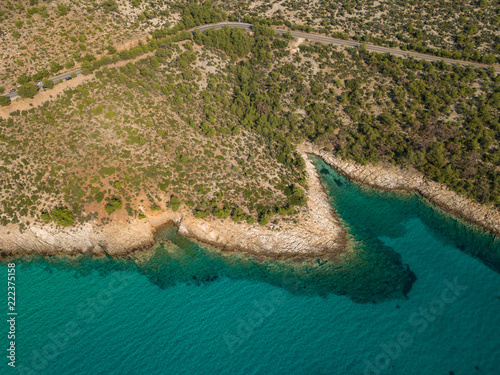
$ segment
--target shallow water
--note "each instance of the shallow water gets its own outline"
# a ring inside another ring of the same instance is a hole
[[[318,261],[310,265],[298,266],[285,262],[260,262],[238,255],[221,255],[176,235],[174,229],[166,229],[162,235],[169,240],[150,259],[146,253],[141,259],[35,258],[17,262],[17,304],[16,371],[6,366],[7,358],[0,365],[0,373],[63,374],[446,374],[497,374],[500,363],[500,274],[494,272],[496,255],[483,261],[467,254],[499,254],[499,242],[480,230],[452,219],[413,196],[376,191],[350,182],[317,159],[313,159],[332,195],[332,202],[353,238],[362,247],[360,259],[349,259],[342,263]],[[405,299],[400,292],[401,279],[406,277],[406,263],[417,277]],[[2,264],[0,274],[5,281],[1,296],[6,301],[7,267]],[[7,348],[7,326],[5,321],[1,343]]]

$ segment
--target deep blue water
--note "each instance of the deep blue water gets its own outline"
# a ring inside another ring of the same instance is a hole
[[[319,160],[314,160],[331,194],[333,205],[361,250],[359,258],[338,263],[321,260],[312,265],[295,266],[289,262],[259,261],[235,255],[221,255],[177,236],[172,228],[161,234],[172,241],[161,246],[152,258],[141,260],[70,258],[34,258],[17,261],[17,305],[16,370],[9,368],[5,355],[0,364],[0,374],[362,374],[500,374],[500,274],[492,270],[499,253],[499,241],[477,229],[452,219],[413,196],[375,191],[350,182]],[[405,299],[400,287],[408,274],[406,263],[417,277]],[[0,271],[1,299],[6,301],[7,266],[2,265]],[[4,321],[0,342],[6,354],[8,325]],[[2,315],[7,313],[6,302],[2,302]],[[468,254],[481,255],[484,262]],[[376,296],[371,304],[368,292]]]

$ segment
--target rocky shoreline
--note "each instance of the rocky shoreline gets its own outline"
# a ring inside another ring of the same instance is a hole
[[[317,171],[313,164],[303,155],[306,161],[306,169],[308,185],[307,194],[307,209],[299,215],[296,223],[290,221],[264,227],[258,225],[236,224],[229,220],[216,220],[204,221],[191,217],[185,217],[179,224],[179,234],[206,243],[223,248],[224,250],[237,251],[259,256],[270,256],[276,258],[307,258],[330,257],[337,255],[349,249],[346,233],[329,201]]]
[[[125,256],[136,251],[150,248],[156,243],[155,236],[156,231],[166,225],[172,224],[178,227],[180,235],[217,247],[225,251],[235,251],[258,257],[299,260],[321,258],[332,258],[353,248],[349,246],[348,235],[330,204],[316,169],[306,154],[316,155],[348,178],[379,189],[418,192],[430,202],[463,219],[486,229],[496,235],[500,235],[500,213],[495,208],[483,206],[450,190],[446,186],[426,179],[418,171],[402,169],[391,165],[360,165],[354,162],[343,160],[311,144],[302,144],[298,148],[306,163],[307,183],[307,207],[295,219],[265,226],[236,223],[229,219],[196,219],[190,212],[181,209],[176,213],[168,211],[156,216],[148,215],[146,220],[134,220],[126,222],[113,222],[103,226],[95,226],[90,223],[70,228],[62,228],[55,225],[33,225],[23,230],[14,223],[0,228],[0,256],[14,256],[28,254],[57,255],[61,254],[72,255],[83,254],[119,256]]]
[[[426,200],[463,220],[486,229],[496,236],[500,236],[500,212],[492,206],[482,205],[451,190],[443,184],[427,179],[419,171],[406,169],[392,165],[361,165],[353,161],[344,160],[309,143],[304,143],[298,147],[299,152],[318,156],[333,168],[351,180],[379,189],[397,191],[415,192],[421,194]]]
[[[306,169],[308,185],[307,194],[307,206],[294,221],[283,221],[279,224],[270,224],[264,227],[257,224],[251,225],[244,223],[238,224],[229,219],[196,219],[191,213],[181,209],[178,213],[168,212],[155,216],[148,215],[146,220],[135,220],[123,223],[115,222],[99,227],[94,226],[90,223],[77,227],[63,228],[53,225],[33,225],[22,231],[14,224],[0,228],[0,254],[7,256],[27,254],[40,254],[49,255],[66,254],[70,255],[81,254],[122,256],[151,247],[155,242],[155,232],[164,225],[173,224],[179,228],[179,234],[220,248],[227,251],[237,251],[256,256],[270,257],[280,259],[290,258],[299,260],[309,258],[332,257],[348,250],[347,234],[328,201],[328,197],[320,180],[319,175],[313,164],[303,155],[306,161]]]

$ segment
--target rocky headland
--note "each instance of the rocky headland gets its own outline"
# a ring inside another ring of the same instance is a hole
[[[67,228],[58,227],[54,224],[48,225],[32,225],[22,231],[16,223],[0,228],[0,250],[3,255],[44,254],[48,255],[88,253],[95,255],[108,254],[112,256],[122,256],[132,252],[150,247],[155,243],[155,232],[163,226],[170,224],[177,226],[181,235],[230,251],[238,251],[257,256],[265,256],[277,258],[293,258],[298,259],[324,257],[330,257],[347,250],[347,235],[329,202],[314,165],[303,155],[305,159],[308,185],[307,194],[307,206],[295,219],[265,226],[236,223],[229,219],[205,219],[195,218],[192,213],[182,209],[175,213],[170,211],[157,215],[147,215],[147,219],[124,222],[112,222],[103,226],[95,226],[90,223],[75,227]]]

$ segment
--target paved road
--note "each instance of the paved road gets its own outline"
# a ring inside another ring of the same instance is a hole
[[[398,48],[392,48],[379,46],[368,44],[364,44],[366,49],[369,51],[381,53],[387,53],[403,57],[412,57],[418,59],[429,61],[444,61],[449,64],[453,65],[458,64],[465,66],[471,66],[485,69],[492,66],[491,65],[445,58],[415,52],[403,51]],[[301,38],[335,45],[351,47],[358,47],[362,44],[356,41],[339,39],[316,34],[306,33],[302,32],[290,31],[291,35],[296,38]],[[191,31],[197,30],[204,31],[211,28],[216,29],[220,29],[227,26],[251,30],[253,26],[249,23],[235,22],[220,22],[222,23],[204,25],[193,28]],[[77,69],[51,78],[52,82],[56,83],[60,80],[68,77],[72,74],[81,75],[81,69]],[[12,100],[19,98],[16,92],[4,94]],[[286,30],[274,28],[275,32],[282,35],[286,34]],[[496,72],[500,74],[500,67],[497,65],[493,65]]]
[[[74,73],[78,76],[83,74],[81,69],[78,69],[62,74],[49,79],[55,84],[59,82],[59,81],[69,77]],[[9,97],[12,101],[18,98],[17,92],[13,92],[11,93],[7,93],[5,96]]]
[[[373,45],[368,44],[364,44],[368,51],[382,53],[387,53],[403,57],[412,57],[418,59],[429,61],[444,61],[449,64],[453,65],[458,64],[465,66],[472,66],[486,69],[492,65],[451,59],[414,52],[404,51],[397,48],[392,48]],[[316,34],[306,33],[302,32],[290,31],[291,35],[296,38],[301,38],[335,45],[353,47],[359,47],[362,43],[356,41],[339,39]],[[243,29],[252,29],[252,25],[247,23],[233,22],[224,22],[222,23],[205,25],[194,28],[203,31],[210,28],[219,29],[225,26],[242,28]],[[275,28],[274,29],[277,33],[282,35],[286,33],[286,30]],[[494,68],[497,73],[500,73],[500,67],[497,65],[493,65]]]

